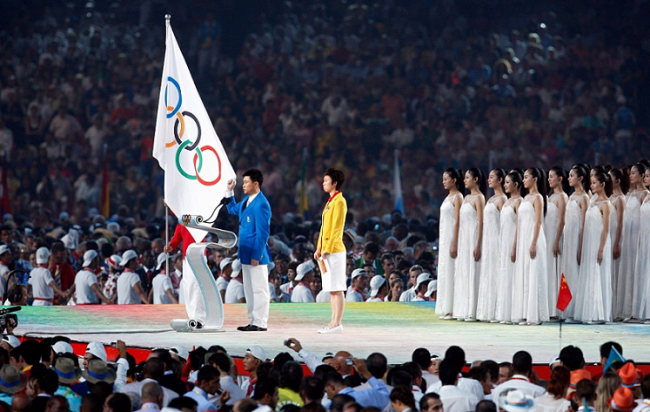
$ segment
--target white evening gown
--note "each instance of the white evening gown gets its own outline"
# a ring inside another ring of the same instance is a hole
[[[636,310],[634,314],[637,319],[650,319],[650,195],[647,195],[645,200],[640,209],[640,219],[639,238],[637,258],[635,268],[635,272],[640,280],[639,287],[638,303],[635,307]]]
[[[500,222],[499,245],[499,269],[498,276],[495,282],[497,291],[497,301],[496,306],[495,319],[504,322],[511,322],[513,283],[515,268],[515,264],[511,260],[511,253],[517,228],[516,220],[517,216],[513,207],[509,205],[504,205],[501,212]]]
[[[548,280],[548,296],[549,312],[550,316],[558,316],[558,311],[556,307],[558,298],[560,279],[561,281],[560,264],[561,256],[555,257],[553,251],[554,244],[557,233],[557,229],[559,222],[559,210],[556,204],[549,200],[547,206],[547,212],[544,221],[544,229],[547,245],[547,258]],[[560,249],[562,246],[562,239],[560,239]]]
[[[523,296],[513,295],[513,302],[516,298],[520,302],[515,310],[513,306],[513,320],[522,318],[532,324],[549,320],[548,293],[547,248],[543,225],[540,228],[536,245],[536,258],[531,260],[530,247],[534,237],[535,223],[535,211],[532,203],[524,200],[520,205],[518,215],[517,254],[516,275],[523,277]]]
[[[580,233],[582,228],[581,217],[581,211],[578,201],[573,199],[569,199],[566,209],[561,260],[561,272],[565,277],[573,298],[564,312],[564,318],[573,318],[576,299],[578,298],[579,293],[578,288],[579,280],[579,266],[577,258],[578,249],[581,239]]]
[[[480,259],[477,263],[474,258],[474,250],[478,234],[478,222],[477,211],[470,202],[465,201],[462,206],[460,212],[459,242],[455,276],[454,291],[453,314],[455,318],[462,319],[475,318],[478,288],[478,281],[480,269]]]
[[[580,292],[575,309],[575,318],[584,322],[608,322],[612,320],[611,308],[612,302],[611,268],[612,260],[611,238],[608,236],[603,252],[603,259],[600,266],[597,261],[597,257],[600,246],[604,220],[600,208],[601,202],[595,202],[589,208],[586,214],[583,234],[584,238],[579,280]]]
[[[476,314],[477,320],[489,321],[494,319],[497,297],[497,288],[496,281],[498,276],[499,266],[499,255],[500,211],[493,202],[489,202],[485,207],[484,212],[484,223],[482,251],[478,300]]]
[[[454,277],[457,259],[451,258],[450,253],[450,249],[454,234],[454,227],[456,220],[455,208],[453,202],[456,198],[450,195],[442,204],[440,210],[439,233],[438,284],[436,307],[436,314],[445,315],[452,312],[453,308],[454,286]],[[455,196],[462,196],[460,193]]]
[[[631,194],[627,199],[623,220],[623,227],[621,243],[621,255],[619,265],[618,283],[616,287],[617,295],[617,304],[614,310],[614,318],[628,318],[632,316],[633,312],[634,283],[635,277],[635,268],[639,236],[640,216],[640,204],[638,198]]]
[[[618,226],[617,217],[617,210],[616,206],[618,198],[610,197],[611,207],[610,226],[610,230],[609,235],[611,240],[612,248],[613,249],[615,244],[616,238],[616,234]],[[613,316],[617,303],[617,292],[618,278],[620,258],[615,260],[612,256],[612,310]]]

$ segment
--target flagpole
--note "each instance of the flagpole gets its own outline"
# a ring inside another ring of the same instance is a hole
[[[169,245],[169,208],[166,202],[164,202],[165,208],[165,245]],[[169,256],[167,256],[166,263],[166,273],[168,277],[170,275],[169,268]]]

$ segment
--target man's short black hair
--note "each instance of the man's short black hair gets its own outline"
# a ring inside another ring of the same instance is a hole
[[[313,401],[319,401],[323,398],[324,394],[324,385],[322,380],[314,376],[307,376],[302,379],[300,387],[300,391],[303,393],[306,400]]]
[[[608,358],[610,354],[611,350],[612,346],[613,347],[617,350],[619,354],[623,355],[623,350],[622,346],[618,343],[613,341],[608,341],[600,346],[600,357],[603,358]]]
[[[412,361],[416,363],[424,370],[428,369],[431,364],[431,355],[429,350],[425,348],[416,348],[412,354]]]
[[[417,363],[413,362],[407,362],[403,364],[402,363],[401,368],[412,376],[414,381],[417,378],[421,378],[422,376],[422,369]]]
[[[596,386],[594,382],[590,379],[581,379],[576,385],[576,389],[575,396],[579,399],[586,399],[587,402],[595,400],[596,396]]]
[[[489,400],[481,400],[477,405],[475,411],[476,412],[497,412],[497,408],[495,403],[493,401]]]
[[[197,377],[197,382],[199,383],[203,382],[210,381],[216,378],[220,378],[220,372],[214,367],[210,365],[204,365],[199,371]]]
[[[103,412],[103,404],[102,400],[98,394],[92,393],[88,393],[82,397],[81,402],[81,409],[85,411],[92,412]]]
[[[162,360],[165,365],[165,370],[169,370],[171,369],[172,359],[171,355],[169,351],[170,350],[164,349],[159,348],[157,349],[152,350],[151,354],[158,358]]]
[[[280,374],[280,385],[282,388],[286,388],[290,389],[295,392],[300,392],[300,384],[303,377],[303,371],[302,367],[298,362],[294,361],[287,361],[282,367]]]
[[[168,405],[169,408],[174,408],[179,410],[188,409],[192,410],[197,407],[198,407],[198,403],[193,399],[189,397],[184,396],[180,396],[171,400]],[[254,405],[257,407],[257,404]]]
[[[262,172],[257,169],[249,169],[243,173],[242,177],[249,177],[249,179],[253,182],[257,182],[259,183],[259,187],[261,188],[263,183],[263,176]]]
[[[532,368],[532,356],[528,352],[524,351],[517,351],[513,356],[513,360],[512,364],[513,364],[514,373],[523,375],[527,376],[530,372]]]
[[[426,394],[421,398],[419,403],[420,409],[421,411],[428,408],[428,404],[430,399],[440,400],[440,396],[436,393],[435,392],[431,392]]]
[[[641,389],[643,396],[644,399],[649,399],[650,397],[650,374],[646,374],[641,380]]]
[[[366,360],[367,368],[373,377],[380,379],[386,374],[387,368],[387,357],[380,353],[377,352],[370,354]]]
[[[45,369],[40,375],[36,377],[36,381],[38,384],[40,389],[47,394],[52,395],[57,391],[59,385],[58,376],[56,372],[52,369]]]
[[[445,360],[448,360],[453,363],[456,370],[457,368],[457,373],[459,373],[465,365],[466,361],[465,352],[461,347],[457,346],[450,346],[446,351],[444,357]]]
[[[225,373],[229,373],[231,367],[230,360],[226,354],[218,352],[211,355],[208,360],[208,363],[216,364],[221,371]]]
[[[401,368],[401,365],[395,372],[391,374],[391,378],[390,383],[393,387],[404,386],[411,388],[413,385],[413,376],[409,373]]]
[[[266,394],[272,397],[275,395],[275,392],[278,387],[278,381],[272,378],[266,378],[257,381],[252,398],[258,401],[262,400]]]
[[[325,171],[324,176],[329,176],[331,179],[332,183],[336,183],[336,189],[340,191],[345,181],[345,177],[344,173],[340,170],[333,168],[329,168]]]
[[[480,382],[484,382],[487,380],[488,374],[488,369],[481,365],[477,366],[475,366],[470,369],[468,374],[470,378]]]
[[[355,398],[349,395],[345,394],[338,394],[332,398],[330,406],[330,412],[342,412],[346,404],[350,402],[356,402]]]
[[[131,401],[128,395],[124,393],[112,393],[107,399],[106,403],[112,410],[117,411],[128,411],[132,410]]]
[[[380,249],[379,245],[373,242],[369,242],[364,248],[364,253],[370,253],[376,255],[379,253]]]
[[[559,357],[563,364],[571,371],[577,370],[583,368],[585,362],[582,350],[575,346],[570,345],[563,348],[560,353]]]
[[[20,350],[20,355],[28,365],[35,365],[40,363],[41,357],[41,346],[39,342],[34,340],[26,340],[19,346]]]
[[[443,386],[448,385],[455,385],[458,378],[459,371],[457,367],[457,362],[446,358],[440,362],[439,369],[439,377]]]
[[[492,381],[495,382],[498,380],[499,374],[499,366],[495,361],[491,360],[486,360],[481,363],[481,366],[485,368],[487,371]]]
[[[334,371],[330,371],[324,375],[322,379],[324,384],[326,385],[331,383],[337,385],[344,385],[344,381],[342,377],[338,372]]]

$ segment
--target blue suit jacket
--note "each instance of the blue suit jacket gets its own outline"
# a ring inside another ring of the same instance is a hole
[[[230,203],[227,204],[228,213],[238,216],[240,224],[239,231],[239,242],[238,255],[242,264],[251,265],[251,259],[257,259],[260,264],[269,264],[271,261],[271,253],[267,244],[269,236],[271,216],[271,208],[269,202],[261,191],[246,208],[242,211],[243,206],[250,196],[245,196],[240,202],[236,202],[234,196],[230,198]]]

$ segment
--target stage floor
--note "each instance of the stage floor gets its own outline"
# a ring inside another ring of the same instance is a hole
[[[225,332],[209,333],[180,333],[170,330],[169,321],[174,318],[186,318],[184,305],[160,305],[49,307],[25,307],[18,313],[19,325],[15,332],[18,336],[39,337],[65,335],[76,341],[86,342],[97,340],[107,344],[122,338],[129,346],[146,348],[165,347],[181,344],[189,348],[217,344],[224,346],[232,356],[242,356],[251,344],[261,345],[270,357],[287,350],[282,342],[289,337],[297,338],[306,350],[321,356],[328,352],[347,350],[355,356],[364,357],[377,351],[385,354],[391,364],[409,361],[412,351],[420,346],[442,354],[451,345],[458,345],[465,349],[468,362],[477,359],[509,360],[517,350],[528,350],[532,355],[535,363],[548,363],[564,345],[577,345],[582,349],[588,362],[599,362],[599,345],[611,339],[623,344],[625,356],[638,362],[650,363],[650,352],[647,348],[650,336],[650,326],[635,324],[587,325],[563,325],[561,341],[559,335],[559,324],[551,323],[538,326],[505,325],[473,322],[441,321],[434,313],[435,303],[419,302],[415,303],[347,303],[344,316],[344,333],[339,335],[319,335],[315,331],[328,323],[330,315],[329,304],[310,303],[306,304],[283,303],[271,305],[268,332],[238,332],[235,327],[248,324],[245,304],[225,305]]]

